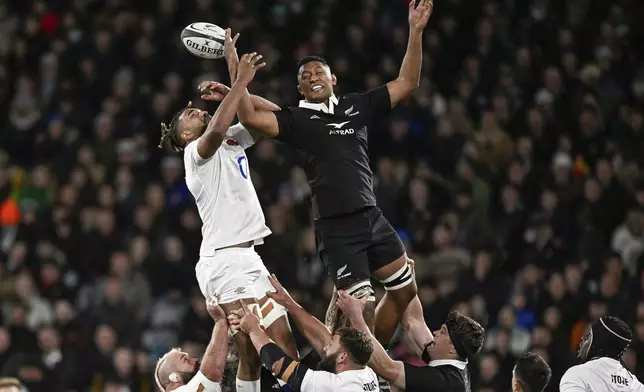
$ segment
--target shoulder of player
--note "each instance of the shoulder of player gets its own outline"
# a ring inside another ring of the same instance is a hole
[[[570,367],[563,375],[561,379],[561,383],[573,381],[584,377],[593,372],[589,370],[587,364],[581,364]]]

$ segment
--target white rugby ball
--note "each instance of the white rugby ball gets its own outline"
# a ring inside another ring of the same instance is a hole
[[[206,59],[218,59],[224,56],[224,50],[225,30],[218,26],[210,23],[200,22],[189,24],[184,28],[181,34],[181,39],[183,44],[190,53],[198,57]]]

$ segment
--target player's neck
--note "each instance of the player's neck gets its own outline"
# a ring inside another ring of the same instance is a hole
[[[344,364],[341,364],[336,367],[336,374],[338,374],[347,371],[359,370],[364,369],[364,366],[360,366],[356,364],[352,363],[348,363]]]

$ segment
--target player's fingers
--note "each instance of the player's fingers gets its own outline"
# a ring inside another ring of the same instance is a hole
[[[229,28],[228,27],[225,31],[225,39],[226,41],[230,40],[231,36],[231,29]]]
[[[237,33],[232,40],[232,44],[235,45],[236,45],[238,39],[240,35],[240,33]]]
[[[258,54],[254,56],[251,62],[254,65],[258,63],[263,57],[261,54]]]
[[[241,315],[245,315],[247,313],[247,309],[246,306],[242,300],[239,300],[238,303],[240,305],[239,312]]]
[[[416,9],[415,8],[415,1],[417,0],[410,0],[409,5],[410,10]]]
[[[256,69],[260,69],[264,67],[265,65],[266,67],[266,63],[264,62],[256,65],[255,66]]]
[[[282,288],[281,285],[273,275],[271,275],[270,277],[269,275],[269,280],[274,288],[275,288],[277,292],[280,292]]]
[[[250,63],[251,63],[253,59],[257,54],[256,52],[252,52],[252,53],[248,55],[247,61]]]
[[[200,86],[200,90],[209,90],[213,88],[213,85],[217,85],[213,82],[207,81],[205,82],[203,82]]]

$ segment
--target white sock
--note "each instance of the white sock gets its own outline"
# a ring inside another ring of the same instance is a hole
[[[260,392],[260,380],[252,381],[243,381],[238,378],[236,378],[236,391],[239,392]]]

